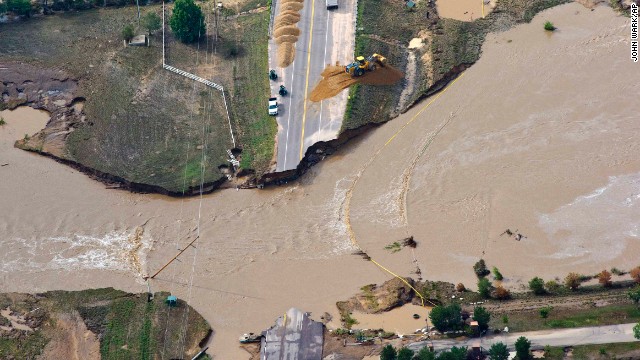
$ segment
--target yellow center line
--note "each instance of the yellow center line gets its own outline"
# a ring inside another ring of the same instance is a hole
[[[308,89],[310,66],[310,60],[311,50],[313,31],[314,13],[315,7],[315,0],[312,0],[312,6],[310,32],[308,50],[307,68],[305,85],[304,106],[303,110],[302,131],[301,137],[300,152],[299,157],[301,161],[303,157],[305,125],[306,119],[307,105]]]

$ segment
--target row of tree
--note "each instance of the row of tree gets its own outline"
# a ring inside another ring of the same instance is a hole
[[[434,326],[439,332],[454,331],[458,331],[464,329],[465,321],[471,315],[464,311],[463,311],[458,303],[453,303],[449,305],[439,305],[434,307],[429,314],[429,316]],[[478,326],[480,331],[488,330],[491,317],[491,314],[483,307],[479,306],[474,308],[472,319],[478,322]]]
[[[473,351],[469,351],[464,347],[453,347],[448,350],[442,351],[437,354],[431,351],[426,347],[422,348],[417,352],[405,347],[396,350],[391,344],[384,346],[380,354],[380,360],[466,360],[470,358],[476,359],[479,354],[474,354]],[[516,341],[514,345],[516,352],[516,358],[519,360],[529,360],[533,358],[530,351],[531,343],[526,337],[519,337]],[[488,351],[488,357],[492,360],[507,360],[509,357],[508,347],[502,342],[497,342],[490,347]],[[483,359],[484,355],[480,354]]]

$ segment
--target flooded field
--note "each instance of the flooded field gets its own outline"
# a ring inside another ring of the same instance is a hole
[[[492,11],[495,6],[495,0],[436,0],[436,4],[438,15],[442,18],[449,18],[464,21],[472,21],[487,15]]]
[[[569,270],[589,274],[614,266],[624,269],[637,265],[640,188],[640,144],[637,140],[637,107],[625,94],[640,91],[637,79],[628,75],[638,70],[628,58],[628,20],[603,6],[590,11],[575,3],[543,12],[529,24],[488,37],[481,60],[423,112],[426,102],[341,149],[294,184],[262,190],[226,190],[199,198],[177,199],[112,190],[86,176],[46,158],[12,148],[13,141],[31,132],[2,112],[7,122],[0,130],[0,170],[0,240],[5,251],[0,254],[0,288],[4,291],[34,292],[52,289],[76,289],[111,286],[136,293],[148,289],[141,275],[153,273],[198,235],[196,245],[149,283],[153,291],[167,290],[190,302],[211,324],[214,330],[210,351],[218,359],[240,359],[248,357],[237,345],[239,334],[263,330],[292,305],[310,313],[317,320],[325,310],[336,315],[335,302],[355,294],[362,285],[386,281],[390,275],[358,256],[351,255],[357,246],[398,274],[413,276],[417,264],[424,278],[476,284],[471,265],[482,256],[516,286],[534,276],[563,277]],[[384,247],[411,234],[419,244],[413,252],[406,248],[394,254]],[[552,20],[559,30],[550,35],[541,28],[544,21]],[[357,243],[350,241],[345,221],[348,212]],[[519,241],[502,234],[507,228],[525,236]],[[387,141],[411,119],[415,119],[386,146]],[[352,193],[350,207],[345,210],[345,196]],[[372,155],[385,146],[372,161]]]

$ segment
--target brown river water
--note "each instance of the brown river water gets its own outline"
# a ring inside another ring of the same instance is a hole
[[[218,359],[241,359],[249,357],[237,347],[240,334],[265,330],[291,306],[310,311],[317,320],[324,311],[336,314],[335,302],[355,294],[362,285],[386,281],[392,276],[353,253],[357,246],[398,275],[413,276],[417,265],[426,279],[462,282],[473,289],[476,280],[470,266],[481,257],[504,274],[507,285],[517,288],[534,276],[563,278],[570,270],[589,274],[614,266],[624,270],[637,265],[640,243],[640,146],[637,118],[638,106],[628,95],[640,91],[637,65],[629,60],[629,20],[602,6],[590,11],[576,3],[542,12],[532,23],[488,37],[482,58],[425,110],[426,101],[394,120],[352,142],[289,186],[255,190],[225,190],[200,198],[178,199],[112,190],[74,170],[48,159],[13,148],[14,140],[41,128],[47,117],[28,109],[1,113],[8,123],[0,128],[0,166],[0,201],[0,290],[28,292],[112,286],[137,293],[148,289],[141,274],[154,272],[199,234],[198,242],[150,283],[152,291],[167,290],[188,301],[210,322],[215,332],[209,350]],[[383,247],[412,234],[419,246],[392,253]],[[551,35],[542,30],[544,20],[551,20],[559,29]],[[414,119],[371,161],[371,156],[410,120]],[[347,210],[357,245],[352,244],[345,221]],[[524,236],[520,241],[502,234],[507,228]]]

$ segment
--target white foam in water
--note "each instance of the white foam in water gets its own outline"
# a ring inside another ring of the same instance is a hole
[[[621,255],[625,248],[625,242],[637,239],[640,232],[640,173],[609,177],[608,184],[586,195],[577,197],[574,201],[557,209],[549,214],[544,214],[539,217],[539,224],[554,243],[558,244],[561,249],[550,256],[554,258],[572,260],[577,263],[593,261],[606,261],[611,260]]]
[[[82,235],[75,235],[68,237],[55,237],[40,239],[25,239],[21,238],[7,239],[0,239],[0,246],[7,251],[0,255],[0,272],[39,270],[70,270],[93,269],[114,270],[137,271],[136,266],[131,261],[131,253],[136,252],[138,257],[143,258],[142,254],[147,252],[149,245],[144,240],[136,251],[137,244],[132,241],[133,232],[119,232],[113,231],[102,236]]]

